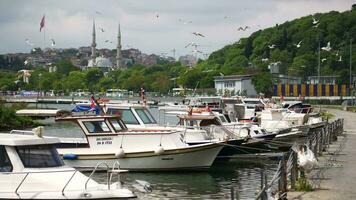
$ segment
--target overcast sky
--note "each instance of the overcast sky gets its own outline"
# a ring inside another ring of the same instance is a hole
[[[186,43],[193,42],[202,45],[198,48],[205,53],[209,53],[250,34],[257,30],[300,17],[318,12],[327,12],[333,10],[342,11],[349,10],[356,0],[228,0],[0,0],[0,53],[29,52],[31,48],[44,46],[43,32],[39,32],[41,18],[44,13],[46,17],[45,37],[46,41],[46,46],[50,47],[50,39],[55,39],[57,48],[63,48],[89,46],[91,42],[92,21],[95,17],[97,32],[97,48],[116,48],[116,38],[119,21],[121,25],[123,49],[131,47],[140,49],[144,53],[153,53],[157,54],[166,53],[172,56],[172,48],[177,50],[176,56],[192,53],[193,48],[185,48]],[[237,31],[238,27],[247,25],[253,27],[245,32]],[[206,37],[193,36],[193,32],[203,33]],[[25,39],[29,39],[34,45],[34,47],[25,43]],[[113,41],[113,43],[105,42],[105,40]],[[103,32],[98,28],[103,28]]]

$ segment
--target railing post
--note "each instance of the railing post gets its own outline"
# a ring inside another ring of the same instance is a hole
[[[314,152],[315,156],[318,156],[319,144],[319,136],[320,130],[318,129],[315,136],[315,141]]]
[[[281,162],[281,172],[280,176],[281,176],[279,180],[278,187],[279,185],[279,191],[281,199],[286,199],[287,195],[286,197],[287,187],[287,181],[286,164],[285,155],[283,154],[282,158],[280,162]]]
[[[235,195],[234,188],[232,185],[230,189],[231,196],[231,200],[235,200],[234,193]]]
[[[239,186],[237,184],[236,189],[236,200],[237,200],[241,199],[238,197],[240,196],[239,193]]]
[[[296,182],[298,178],[298,173],[297,158],[298,160],[297,153],[293,151],[292,152],[292,160],[291,177],[291,189],[294,190],[295,190]]]

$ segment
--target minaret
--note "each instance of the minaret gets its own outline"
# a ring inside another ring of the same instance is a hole
[[[116,64],[116,68],[119,69],[124,69],[123,63],[122,60],[122,54],[121,49],[122,51],[121,38],[121,34],[120,25],[119,23],[118,29],[117,44],[117,49]]]
[[[96,64],[96,40],[95,25],[95,20],[93,20],[93,25],[92,36],[92,40],[91,49],[92,53],[91,57],[93,62],[93,66],[97,65]]]

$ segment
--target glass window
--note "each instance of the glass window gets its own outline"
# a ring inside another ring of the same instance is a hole
[[[4,146],[0,146],[0,172],[11,172],[13,168],[9,158],[7,154],[6,150]]]
[[[225,123],[227,122],[226,118],[223,116],[221,116],[219,117],[222,122]]]
[[[89,133],[97,133],[110,132],[110,130],[106,123],[103,121],[85,121],[87,122],[83,122]]]
[[[124,129],[126,129],[126,128],[119,120],[115,119],[110,119],[110,121],[116,131],[120,131]]]
[[[120,114],[121,118],[125,124],[139,124],[139,123],[134,115],[130,109],[119,109],[109,108],[108,110],[108,114]]]
[[[33,146],[20,146],[16,147],[19,156],[25,168],[37,168],[56,167],[63,166],[64,164],[62,160],[57,151],[53,145],[37,145]]]
[[[138,114],[142,121],[146,124],[152,124],[157,122],[155,120],[149,111],[145,109],[136,109],[137,114]]]

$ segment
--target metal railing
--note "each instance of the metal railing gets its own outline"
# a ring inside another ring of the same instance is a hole
[[[277,169],[273,177],[269,183],[267,183],[267,178],[266,171],[261,172],[261,189],[258,193],[255,199],[267,200],[268,196],[267,192],[270,192],[275,198],[282,199],[287,199],[287,192],[288,188],[295,190],[298,179],[305,176],[304,170],[298,167],[298,157],[296,152],[292,150],[288,152],[283,154],[280,159]],[[338,136],[340,136],[343,132],[343,119],[338,119],[338,120],[328,123],[323,127],[313,130],[309,133],[307,139],[303,145],[305,145],[312,150],[316,158],[324,152],[329,153],[328,148],[331,143],[337,140]],[[329,159],[325,162],[324,166],[317,168],[311,172],[310,176],[312,177],[311,182],[313,188],[320,187],[320,182],[323,177],[324,179],[324,172],[329,168],[335,164],[337,154],[339,154],[343,148],[346,142],[346,137],[343,137],[343,140],[339,144],[337,150],[332,153]]]

